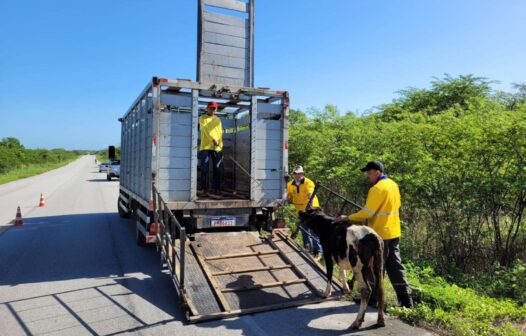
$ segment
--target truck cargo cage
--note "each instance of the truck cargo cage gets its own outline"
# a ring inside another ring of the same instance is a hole
[[[151,183],[155,182],[159,192],[180,223],[191,221],[192,225],[187,227],[187,233],[215,226],[229,225],[237,227],[247,227],[270,221],[272,210],[284,196],[286,183],[288,154],[288,92],[267,89],[239,87],[154,77],[120,120],[122,125],[121,142],[121,168],[120,177],[121,201],[125,213],[138,214],[140,208],[144,215],[152,198]],[[219,104],[217,115],[221,120],[223,128],[223,153],[220,193],[212,192],[211,187],[206,195],[196,193],[200,184],[199,144],[200,140],[199,117],[206,113],[206,106],[211,100]],[[148,222],[141,220],[137,228],[143,233],[149,231]]]
[[[342,293],[340,285],[337,281],[333,282],[333,294],[327,298],[321,296],[327,281],[324,270],[307,254],[302,251],[284,232],[278,230],[268,237],[260,237],[258,232],[203,232],[195,233],[190,240],[183,226],[178,221],[153,184],[152,188],[155,207],[153,212],[154,224],[157,229],[157,246],[161,253],[162,262],[166,264],[178,292],[187,319],[191,322],[197,322],[296,306],[328,300],[338,299]]]

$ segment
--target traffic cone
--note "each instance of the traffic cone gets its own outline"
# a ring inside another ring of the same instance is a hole
[[[20,206],[18,206],[17,209],[16,217],[15,222],[15,226],[22,226],[23,224],[23,222],[21,212]]]
[[[45,201],[42,193],[41,192],[39,207],[45,207]]]

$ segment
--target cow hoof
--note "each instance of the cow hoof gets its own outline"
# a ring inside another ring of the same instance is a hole
[[[385,327],[385,322],[382,318],[380,321],[380,318],[377,322],[377,326],[381,327]]]
[[[359,329],[361,325],[361,323],[357,321],[356,321],[352,323],[351,328],[352,329]]]
[[[331,290],[326,290],[323,294],[324,297],[327,298],[331,296]]]

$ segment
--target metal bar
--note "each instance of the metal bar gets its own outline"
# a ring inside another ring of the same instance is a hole
[[[332,296],[328,298],[307,299],[301,300],[291,300],[285,303],[276,304],[258,307],[235,310],[228,312],[224,312],[205,315],[189,316],[188,319],[190,323],[196,323],[200,322],[213,320],[236,316],[246,314],[251,314],[259,312],[268,311],[287,308],[291,307],[300,306],[307,304],[313,304],[322,302],[326,301],[330,301],[340,299],[336,296]]]
[[[199,99],[199,90],[194,89],[192,92],[192,121],[191,144],[191,158],[190,187],[190,200],[195,201],[197,198],[197,179],[198,181],[197,172],[198,162],[197,158],[198,154],[198,150],[197,146],[198,142],[198,128]]]
[[[177,266],[175,241],[176,241],[176,237],[175,233],[172,237],[171,244],[172,260],[172,264],[174,272],[174,274],[176,274]],[[174,226],[174,230],[175,232],[175,228]]]
[[[319,183],[315,182],[315,187],[313,192],[306,207],[307,209],[312,207],[312,204],[313,200],[317,193],[319,188]]]
[[[185,266],[186,242],[187,241],[186,234],[186,229],[183,227],[180,231],[180,283],[181,289],[184,289],[185,279],[185,271],[184,264]]]
[[[290,285],[303,283],[307,282],[307,279],[297,279],[293,280],[281,281],[265,283],[251,285],[249,286],[242,286],[229,288],[225,288],[221,289],[221,292],[225,293],[230,292],[235,292],[244,291],[255,290],[265,288],[281,286],[286,286]]]
[[[274,251],[263,251],[251,252],[235,254],[230,254],[219,256],[215,256],[207,257],[204,259],[205,261],[214,260],[226,259],[233,258],[239,258],[244,257],[257,256],[273,254],[277,254],[280,252],[278,251],[272,250]]]
[[[257,133],[256,135],[257,123],[257,96],[253,96],[251,100],[251,109],[250,114],[251,120],[250,129],[251,135],[250,133],[251,138],[250,165],[250,177],[255,177],[250,179],[250,199],[256,202],[256,189],[257,185],[255,180],[256,172],[256,139]]]
[[[326,190],[330,193],[336,196],[346,202],[360,209],[364,208],[363,207],[349,200],[343,196],[335,192],[322,184],[318,182],[316,182],[316,184],[315,191],[318,186],[318,185]]]
[[[248,79],[249,81],[247,86],[252,87],[254,86],[254,46],[255,14],[255,0],[249,0],[248,7],[249,5],[249,35],[250,37],[249,58]]]
[[[227,271],[217,272],[210,274],[213,276],[217,276],[234,274],[245,273],[261,271],[269,271],[285,269],[293,267],[292,265],[283,265],[281,266],[270,266],[262,267],[248,268],[244,269]]]

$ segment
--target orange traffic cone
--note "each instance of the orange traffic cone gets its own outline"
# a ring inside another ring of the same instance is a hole
[[[41,192],[39,207],[45,207],[45,201],[42,193]]]
[[[18,206],[17,209],[16,217],[15,222],[15,226],[22,226],[23,224],[23,222],[21,212],[20,206]]]

